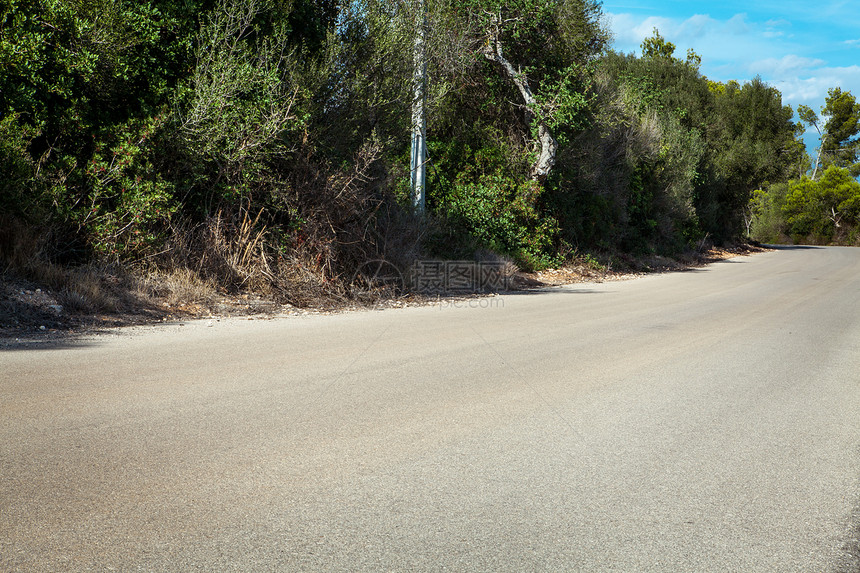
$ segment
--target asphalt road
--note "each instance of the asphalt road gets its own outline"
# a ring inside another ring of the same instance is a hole
[[[788,249],[717,263],[705,269],[613,283],[576,285],[538,294],[518,294],[418,308],[266,320],[199,321],[0,352],[0,571],[810,571],[860,572],[860,249]]]

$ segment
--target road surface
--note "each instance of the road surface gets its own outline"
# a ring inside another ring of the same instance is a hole
[[[130,330],[78,340],[0,351],[0,571],[835,571],[860,571],[860,249],[794,248],[730,260],[694,271],[405,309],[277,319],[206,321]]]

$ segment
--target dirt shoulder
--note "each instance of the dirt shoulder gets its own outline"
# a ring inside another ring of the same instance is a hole
[[[54,339],[93,333],[123,327],[196,319],[250,316],[282,316],[320,314],[351,311],[363,308],[393,308],[431,304],[439,298],[412,294],[374,300],[370,304],[351,301],[333,301],[329,304],[301,308],[288,304],[280,304],[268,297],[253,293],[234,294],[220,293],[214,289],[205,295],[183,300],[175,295],[159,295],[156,291],[142,294],[139,289],[130,288],[128,282],[110,277],[100,277],[102,284],[112,285],[110,310],[85,308],[67,294],[7,273],[0,275],[0,347],[17,341]],[[740,245],[732,248],[715,248],[701,254],[674,259],[655,256],[642,259],[628,259],[617,261],[618,265],[578,264],[530,273],[518,272],[514,278],[512,290],[531,290],[570,284],[627,280],[648,274],[679,271],[704,266],[717,261],[738,256],[747,256],[771,249],[752,245]]]
[[[772,250],[763,246],[748,244],[742,244],[736,246],[721,248],[712,248],[703,253],[692,254],[677,258],[654,256],[639,259],[627,258],[621,260],[621,269],[617,270],[608,265],[602,268],[581,264],[531,273],[520,273],[524,284],[533,283],[539,286],[555,286],[588,282],[600,282],[631,279],[648,274],[682,271],[693,268],[699,268],[718,261],[740,256],[747,256]]]

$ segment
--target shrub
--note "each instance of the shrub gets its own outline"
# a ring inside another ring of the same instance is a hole
[[[500,175],[492,174],[481,177],[477,183],[456,183],[442,205],[443,215],[464,233],[469,235],[482,247],[513,256],[522,266],[532,269],[545,267],[555,262],[554,247],[558,241],[558,224],[556,220],[541,213],[539,202],[544,188],[536,181],[518,182]]]

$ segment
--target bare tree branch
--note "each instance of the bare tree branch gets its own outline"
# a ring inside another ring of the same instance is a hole
[[[499,30],[502,22],[500,16],[494,15],[489,38],[482,50],[483,54],[488,60],[498,63],[515,86],[519,91],[525,103],[527,122],[531,125],[534,121],[538,122],[537,130],[539,154],[537,159],[530,169],[530,175],[533,180],[542,182],[546,180],[555,164],[558,144],[546,122],[542,120],[536,112],[540,105],[532,92],[525,74],[516,70],[512,64],[505,58],[501,41],[499,37]]]

